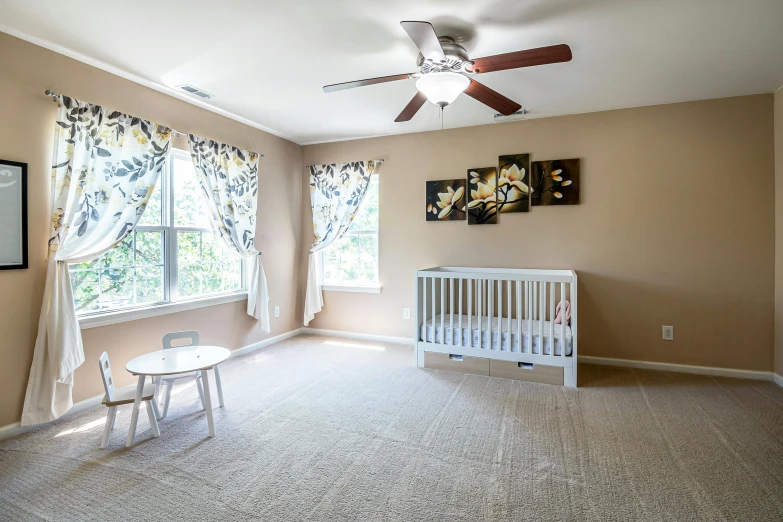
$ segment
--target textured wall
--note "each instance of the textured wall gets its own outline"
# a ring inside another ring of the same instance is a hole
[[[414,271],[438,265],[574,269],[579,272],[580,354],[587,355],[769,371],[773,368],[774,220],[773,95],[763,95],[640,108],[317,145],[303,147],[305,165],[374,158],[387,159],[380,169],[380,294],[325,293],[325,310],[311,323],[311,327],[413,337],[414,323],[403,320],[402,307],[413,307]],[[468,226],[462,221],[424,223],[424,181],[465,176],[467,168],[496,165],[498,155],[531,152],[533,160],[582,158],[582,204],[568,207],[535,207],[530,214],[503,214],[498,225]],[[309,194],[303,193],[302,248],[305,252],[312,240]],[[675,341],[661,341],[663,324],[675,326]],[[305,257],[299,271],[306,276]]]

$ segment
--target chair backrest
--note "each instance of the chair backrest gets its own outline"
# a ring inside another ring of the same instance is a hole
[[[107,352],[103,352],[99,359],[99,366],[107,398],[109,401],[113,400],[114,384],[113,377]]]
[[[199,344],[199,334],[195,331],[183,331],[179,332],[172,332],[164,335],[162,342],[163,344],[163,349],[167,349],[182,346],[191,346]],[[173,340],[188,339],[191,341],[187,343],[178,344],[175,346],[171,345]]]

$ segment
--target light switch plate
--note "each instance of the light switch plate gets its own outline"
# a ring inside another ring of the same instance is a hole
[[[664,325],[663,327],[662,325],[662,339],[664,340],[673,341],[673,326],[668,326]]]
[[[274,317],[278,318],[280,315],[280,308],[279,306],[275,306],[274,311]]]
[[[410,308],[404,308],[403,311],[403,319],[408,320],[411,318],[411,313]]]

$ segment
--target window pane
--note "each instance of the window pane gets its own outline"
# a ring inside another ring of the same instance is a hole
[[[226,249],[223,245],[221,240],[215,234],[204,234],[202,241],[202,251],[203,261],[213,263],[221,262],[229,254],[224,250]]]
[[[324,263],[324,280],[334,282],[349,282],[358,280],[358,238],[354,235],[345,235],[326,251]]]
[[[77,312],[85,312],[99,309],[99,276],[100,272],[98,270],[76,271],[72,268],[70,276],[74,294],[74,299]],[[97,264],[98,260],[93,261]],[[80,265],[71,265],[75,267]]]
[[[101,273],[101,285],[100,308],[119,308],[129,306],[133,304],[134,296],[134,281],[132,268],[124,268],[122,269],[104,269]]]
[[[178,296],[183,298],[242,289],[242,283],[241,279],[242,269],[241,260],[233,256],[214,234],[205,232],[179,232],[177,246],[178,254]]]
[[[190,158],[174,157],[171,162],[172,173],[174,226],[181,227],[209,228],[210,226],[203,194],[195,175],[194,168]]]
[[[379,191],[378,176],[372,176],[370,184],[367,193],[360,206],[349,230],[378,230],[379,201]]]
[[[159,267],[147,267],[137,268],[135,273],[136,277],[136,304],[159,302],[164,300],[164,285],[163,266]]]
[[[135,239],[136,243],[136,266],[163,265],[163,233],[159,231],[137,231]]]
[[[162,208],[161,185],[162,181],[160,178],[149,200],[146,208],[140,219],[138,224],[141,225],[160,226],[162,223]]]
[[[133,234],[129,234],[121,243],[111,250],[106,253],[102,256],[101,265],[102,268],[115,267],[132,267],[134,263],[133,258]]]
[[[344,237],[339,240],[323,253],[324,282],[336,284],[373,284],[378,282],[378,238],[377,234],[379,219],[379,185],[378,176],[372,176],[367,193],[360,206],[349,230]]]
[[[118,309],[146,303],[163,301],[165,296],[163,262],[164,236],[161,231],[153,231],[137,230],[116,247],[92,262],[70,266],[71,280],[77,312],[87,312],[102,309]]]
[[[377,263],[378,258],[377,235],[362,235],[358,237],[359,245],[359,255],[358,278],[359,282],[373,283],[377,281],[378,268]]]
[[[179,266],[180,266],[192,263],[200,263],[201,253],[200,247],[201,239],[201,232],[179,232],[177,237],[177,261]]]
[[[201,266],[197,264],[190,264],[186,265],[178,265],[178,278],[177,291],[179,297],[190,297],[202,294],[201,287]]]

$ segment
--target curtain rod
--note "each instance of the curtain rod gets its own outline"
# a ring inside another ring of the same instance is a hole
[[[50,97],[54,99],[58,97],[59,95],[47,89],[45,92],[45,95]],[[171,129],[172,134],[173,134],[177,136],[182,136],[187,137],[188,135],[189,134],[185,133],[175,130],[176,129]],[[259,158],[263,158],[265,154],[258,154]]]
[[[376,163],[380,164],[384,163],[385,160],[383,159],[379,159],[377,160],[367,160],[369,161],[373,161]],[[316,165],[306,165],[305,168],[308,168],[314,166],[318,166]]]

